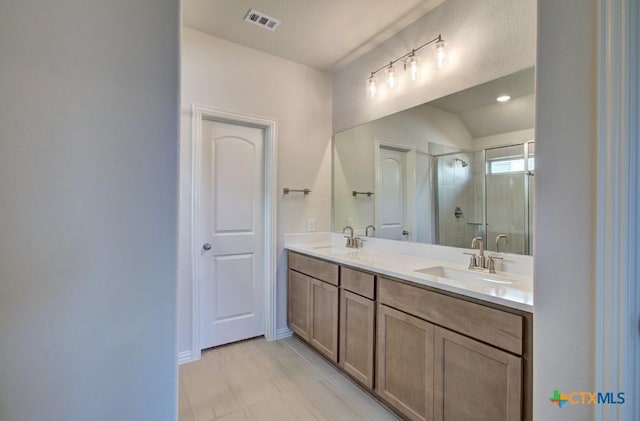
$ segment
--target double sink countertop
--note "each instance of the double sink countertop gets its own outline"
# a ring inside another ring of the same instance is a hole
[[[356,249],[347,248],[335,242],[327,241],[286,243],[285,249],[371,272],[454,293],[528,312],[533,313],[533,279],[529,276],[498,271],[494,274],[470,269],[463,264],[464,256],[460,256],[460,263],[434,258],[405,254],[365,247]]]

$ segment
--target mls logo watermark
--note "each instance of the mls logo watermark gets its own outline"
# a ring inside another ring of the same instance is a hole
[[[583,391],[579,392],[561,393],[557,390],[554,390],[553,395],[549,400],[553,404],[558,405],[559,408],[563,408],[566,404],[573,405],[617,405],[625,403],[625,399],[624,392],[587,392]]]

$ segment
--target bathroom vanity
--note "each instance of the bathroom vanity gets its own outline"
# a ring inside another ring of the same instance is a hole
[[[288,325],[299,338],[404,418],[414,420],[531,420],[532,364],[532,305],[529,278],[512,274],[507,277],[473,272],[449,262],[371,249],[348,249],[331,244],[325,245],[288,245]]]

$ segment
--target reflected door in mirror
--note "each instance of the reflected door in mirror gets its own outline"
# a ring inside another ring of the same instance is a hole
[[[377,195],[376,200],[376,223],[377,229],[376,233],[378,237],[387,239],[400,240],[406,239],[403,233],[406,229],[406,182],[405,178],[406,170],[406,152],[388,148],[380,147],[378,174],[378,181],[376,191]]]

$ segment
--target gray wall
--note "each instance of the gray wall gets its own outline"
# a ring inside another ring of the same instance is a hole
[[[177,154],[179,75],[179,0],[70,0],[53,2],[0,0],[0,420],[170,420],[176,418],[176,262]]]
[[[536,420],[589,420],[593,415],[593,405],[569,405],[562,409],[549,404],[548,398],[556,389],[563,393],[594,390],[595,368],[595,269],[596,231],[595,227],[596,187],[596,66],[597,2],[593,0],[538,0],[537,98],[536,117],[536,163],[534,271],[535,275],[534,292],[535,309],[534,334],[534,414]]]

